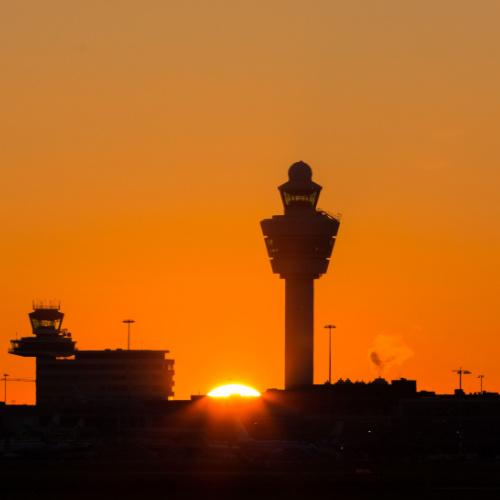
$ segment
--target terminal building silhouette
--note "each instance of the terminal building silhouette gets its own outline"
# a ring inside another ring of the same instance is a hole
[[[273,272],[285,280],[285,389],[298,389],[313,386],[314,280],[326,273],[339,227],[339,219],[317,208],[318,200],[322,187],[312,181],[312,170],[306,163],[299,161],[290,166],[288,174],[290,179],[278,188],[280,192],[285,215],[275,215],[271,218],[260,221]]]
[[[19,356],[36,358],[36,405],[48,405],[129,403],[143,401],[157,401],[166,400],[174,395],[174,359],[166,359],[167,350],[110,350],[78,350],[70,332],[61,328],[64,316],[58,305],[34,304],[34,309],[29,315],[33,335],[11,341],[10,353]]]

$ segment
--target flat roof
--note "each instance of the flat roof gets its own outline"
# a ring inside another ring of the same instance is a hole
[[[81,358],[142,358],[155,357],[169,353],[169,350],[137,350],[133,349],[129,350],[125,349],[106,349],[102,350],[75,350],[75,356]]]

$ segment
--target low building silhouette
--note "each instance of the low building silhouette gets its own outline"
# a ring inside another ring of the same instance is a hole
[[[92,350],[76,351],[74,357],[70,359],[44,358],[38,360],[37,379],[37,404],[61,405],[78,403],[85,404],[98,404],[102,402],[111,402],[122,403],[145,400],[165,400],[174,395],[173,386],[174,360],[164,357],[168,351],[158,350],[107,350]]]
[[[12,340],[10,353],[19,356],[36,358],[36,405],[64,406],[78,404],[124,404],[145,401],[166,400],[174,395],[174,360],[166,358],[167,350],[110,350],[78,350],[70,332],[61,328],[64,317],[59,305],[47,304],[34,304],[34,309],[29,315],[33,335]]]

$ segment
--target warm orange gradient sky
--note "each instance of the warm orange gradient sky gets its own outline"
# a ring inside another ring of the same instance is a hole
[[[319,206],[344,215],[329,274],[316,283],[316,382],[327,378],[327,335],[321,325],[335,322],[334,377],[368,380],[377,375],[369,360],[370,347],[380,335],[396,339],[414,354],[401,364],[389,367],[384,375],[417,378],[419,388],[451,392],[457,383],[451,371],[461,365],[476,373],[485,373],[485,389],[500,390],[500,159],[499,136],[500,102],[500,3],[495,0],[342,1],[103,1],[4,1],[0,9],[0,138],[1,296],[0,372],[16,377],[34,377],[34,361],[7,355],[8,339],[30,332],[27,317],[33,297],[61,300],[66,324],[82,349],[126,346],[125,317],[134,317],[133,348],[169,348],[176,361],[176,395],[182,398],[231,381],[245,382],[261,390],[283,384],[283,329],[284,283],[271,273],[258,220],[282,211],[276,186],[285,181],[288,164],[301,159],[310,163],[323,190]],[[33,402],[33,384],[10,383],[8,401]],[[480,388],[474,374],[464,381],[466,391]]]

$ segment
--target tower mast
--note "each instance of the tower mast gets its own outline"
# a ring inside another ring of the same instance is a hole
[[[285,280],[285,389],[293,389],[313,385],[314,282],[314,281],[327,271],[339,226],[338,219],[316,208],[320,192],[322,187],[312,181],[312,169],[305,163],[301,161],[292,165],[288,170],[289,180],[278,188],[280,192],[285,213],[260,222],[273,272]]]

